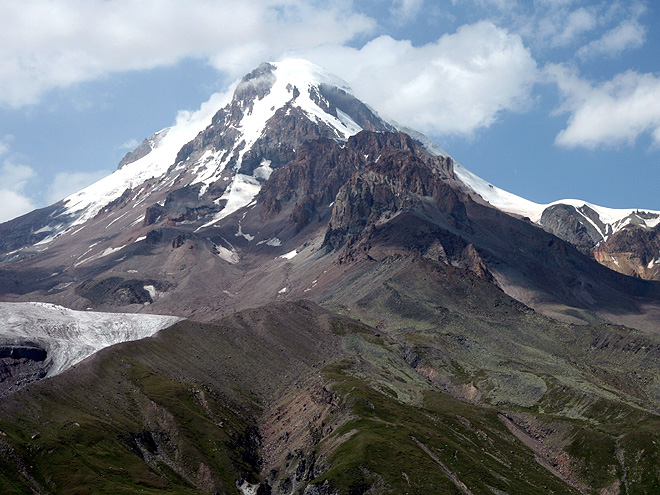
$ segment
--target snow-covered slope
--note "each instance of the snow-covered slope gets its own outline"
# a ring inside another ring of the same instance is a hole
[[[0,345],[18,345],[27,343],[38,346],[47,352],[47,358],[44,364],[48,370],[47,376],[53,376],[58,374],[100,350],[114,344],[146,338],[167,327],[182,319],[170,316],[72,311],[63,307],[46,303],[10,303],[0,302]]]
[[[319,129],[318,136],[344,140],[363,129],[355,120],[367,113],[360,109],[352,111],[350,105],[364,105],[352,96],[351,90],[344,81],[306,60],[286,60],[262,65],[233,86],[234,93],[216,94],[196,112],[180,114],[175,125],[157,132],[134,152],[126,157],[115,172],[58,203],[59,208],[38,231],[43,234],[38,244],[41,250],[66,233],[77,232],[79,226],[94,218],[110,205],[123,201],[133,203],[134,210],[142,204],[162,203],[167,192],[176,187],[199,186],[199,196],[214,202],[219,207],[213,217],[207,220],[210,225],[249,203],[257,193],[274,168],[283,164],[264,158],[255,166],[245,168],[244,159],[249,155],[251,159],[281,137],[274,129],[282,122],[292,118],[306,120]],[[372,114],[372,120],[367,122],[370,128],[395,128]],[[210,188],[220,193],[206,194]]]

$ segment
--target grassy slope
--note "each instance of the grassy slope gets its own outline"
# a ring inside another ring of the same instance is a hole
[[[660,489],[660,477],[652,464],[659,454],[660,430],[658,383],[660,379],[660,338],[614,325],[589,326],[567,325],[538,315],[470,273],[421,258],[399,258],[387,264],[372,262],[351,270],[332,288],[323,304],[382,329],[404,343],[404,354],[409,364],[426,377],[439,389],[513,418],[522,433],[536,441],[537,453],[583,490],[590,493],[620,485],[621,493],[649,493]]]
[[[0,492],[31,493],[31,488],[48,493],[237,493],[236,479],[254,482],[268,478],[276,494],[282,486],[301,494],[308,484],[319,488],[319,493],[534,493],[600,493],[604,488],[628,494],[660,491],[657,469],[660,422],[658,415],[658,338],[613,326],[571,326],[541,317],[470,273],[420,258],[393,258],[386,264],[371,262],[349,269],[322,303],[355,319],[330,313],[310,303],[274,304],[241,312],[209,324],[184,322],[149,339],[107,349],[61,376],[38,383],[6,398],[0,407]],[[264,465],[260,432],[274,431],[269,446],[279,451]],[[299,401],[311,389],[333,392],[331,398]]]

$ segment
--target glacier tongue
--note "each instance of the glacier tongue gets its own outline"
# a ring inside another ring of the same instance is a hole
[[[0,344],[35,344],[47,351],[48,376],[54,376],[60,373],[100,350],[114,344],[141,339],[151,336],[160,330],[182,320],[182,318],[170,316],[74,311],[54,304],[33,302],[25,303],[12,303],[0,302]]]

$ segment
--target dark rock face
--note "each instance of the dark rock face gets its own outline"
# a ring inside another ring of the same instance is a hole
[[[0,397],[6,395],[15,391],[30,383],[36,382],[44,377],[47,373],[51,363],[46,361],[47,357],[47,352],[42,348],[35,345],[27,344],[4,344],[0,346]]]
[[[591,252],[603,238],[601,233],[594,227],[593,223],[600,224],[602,232],[606,232],[606,227],[600,220],[595,212],[586,206],[579,209],[569,205],[561,204],[557,204],[549,207],[543,212],[540,223],[545,230],[552,233],[575,246],[582,252],[589,255]]]
[[[361,192],[353,191],[353,195],[364,195],[361,202],[349,205],[357,209],[347,214],[357,223],[350,228],[357,232],[388,208],[394,211],[403,207],[404,200],[410,202],[409,192],[422,196],[432,196],[448,210],[460,209],[448,188],[439,185],[437,178],[452,178],[453,171],[451,159],[431,156],[408,136],[401,133],[363,131],[352,137],[343,147],[333,140],[320,139],[303,143],[297,152],[295,161],[280,169],[276,170],[262,187],[257,199],[262,219],[267,222],[280,213],[286,205],[291,205],[290,219],[298,232],[316,218],[323,217],[333,203],[344,204],[348,200],[339,192],[344,188],[362,188]],[[331,223],[331,230],[344,229],[339,223],[348,223],[347,219]],[[372,207],[375,201],[379,202],[371,218],[366,209]],[[399,201],[397,194],[405,193]],[[386,179],[387,174],[391,174],[392,178]],[[397,190],[391,189],[395,183]]]
[[[97,215],[98,216],[109,213],[116,209],[126,205],[132,198],[133,194],[133,190],[129,188],[126,188],[120,197],[111,202],[102,209],[100,211]]]
[[[324,245],[336,249],[362,231],[369,225],[373,225],[383,218],[414,209],[422,203],[422,198],[432,198],[436,206],[455,221],[464,221],[466,217],[464,206],[453,189],[446,181],[451,178],[451,162],[447,159],[418,156],[409,150],[385,148],[373,162],[368,162],[363,172],[353,175],[337,194]]]
[[[295,150],[307,141],[323,138],[338,138],[336,130],[326,124],[320,125],[310,120],[299,108],[288,105],[279,110],[269,121],[262,135],[253,146],[243,157],[240,173],[250,175],[265,160],[269,160],[272,168],[278,168],[295,159],[296,155]]]
[[[154,223],[159,220],[166,220],[171,224],[178,224],[197,221],[219,211],[219,206],[206,198],[200,198],[201,185],[198,184],[175,189],[167,196],[163,206],[157,205],[152,206],[145,215],[145,225],[149,225]],[[148,219],[152,223],[147,223]]]
[[[125,280],[120,277],[111,277],[100,280],[90,279],[79,286],[76,291],[80,296],[84,297],[96,305],[108,305],[123,306],[133,304],[141,304],[153,302],[149,293],[145,288],[145,285],[153,285],[153,281],[131,280]]]
[[[149,139],[144,139],[140,145],[134,150],[125,154],[121,161],[119,163],[117,168],[120,169],[127,165],[136,161],[140,159],[149,154],[153,150],[152,145]]]

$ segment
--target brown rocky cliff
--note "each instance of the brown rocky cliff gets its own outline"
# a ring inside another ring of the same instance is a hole
[[[660,225],[650,229],[637,226],[628,226],[609,237],[594,250],[594,256],[597,261],[606,266],[621,273],[649,280],[660,280]]]
[[[367,163],[364,171],[355,173],[337,195],[324,243],[327,248],[336,249],[360,233],[367,227],[398,213],[412,210],[419,206],[423,198],[431,198],[436,207],[450,219],[450,223],[462,222],[467,219],[464,205],[448,181],[451,177],[452,165],[450,160],[417,153],[417,149],[399,149],[385,148],[379,153],[375,160]]]

